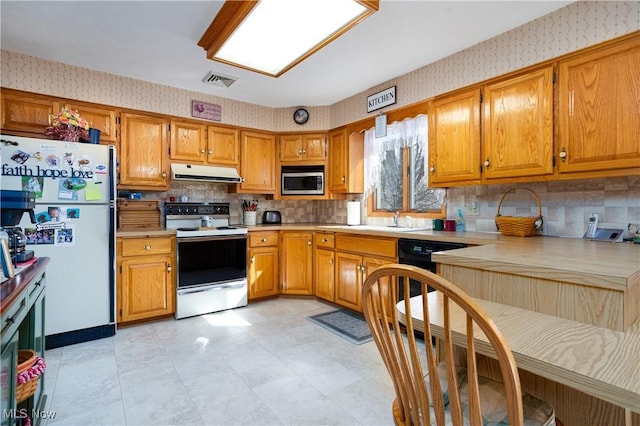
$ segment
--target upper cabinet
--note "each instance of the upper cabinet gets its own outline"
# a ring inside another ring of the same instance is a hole
[[[429,185],[445,186],[452,183],[462,182],[469,183],[480,183],[480,88],[474,88],[465,91],[439,97],[434,100],[431,108],[429,128]]]
[[[170,186],[168,126],[168,121],[162,116],[122,112],[121,118],[120,167],[119,187],[126,189],[167,190]]]
[[[301,134],[299,135],[283,135],[279,137],[280,153],[279,158],[282,163],[289,162],[323,162],[327,159],[326,136],[323,134]]]
[[[482,128],[483,173],[485,179],[502,178],[511,178],[525,176],[548,175],[553,174],[553,66],[542,68],[484,86]]]
[[[635,36],[606,47],[560,61],[559,66],[559,138],[556,150],[561,174],[577,172],[582,174],[608,170],[638,169],[640,162],[640,109],[638,104],[640,97],[640,46],[637,32]]]
[[[170,129],[171,136],[170,139],[170,159],[174,160],[200,164],[204,164],[206,157],[206,126],[201,124],[188,121],[176,120],[171,120]]]
[[[364,133],[355,133],[349,134],[346,128],[338,130],[334,131],[329,134],[329,164],[328,169],[329,173],[329,190],[333,193],[360,193],[364,192]]]
[[[44,138],[45,129],[50,125],[50,116],[56,114],[60,111],[60,103],[50,97],[31,94],[26,94],[14,93],[10,90],[3,88],[0,94],[2,103],[2,123],[1,127],[2,133],[6,133],[34,137],[39,137]]]
[[[117,121],[117,112],[115,108],[103,107],[80,102],[65,102],[62,104],[72,110],[77,110],[81,117],[85,119],[89,123],[90,127],[100,130],[100,142],[106,144],[118,144]]]
[[[209,164],[239,166],[239,135],[238,129],[215,126],[209,126],[196,122],[184,120],[171,120],[171,134],[170,157],[172,161],[183,162],[194,164]]]
[[[240,173],[243,180],[236,189],[239,192],[274,194],[277,188],[276,183],[276,138],[273,134],[247,131],[241,132],[241,150]]]

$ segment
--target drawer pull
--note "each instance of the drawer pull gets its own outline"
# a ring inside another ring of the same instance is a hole
[[[146,250],[151,250],[152,248],[152,246],[150,245],[147,245],[143,246],[143,249]]]
[[[325,238],[322,238],[322,243],[326,243],[329,241]]]
[[[264,243],[268,242],[268,238],[263,238],[261,241]]]

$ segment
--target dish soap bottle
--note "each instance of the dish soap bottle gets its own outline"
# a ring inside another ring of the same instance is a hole
[[[458,231],[465,231],[465,224],[464,217],[463,217],[461,209],[457,209],[457,216],[455,220],[455,230]]]

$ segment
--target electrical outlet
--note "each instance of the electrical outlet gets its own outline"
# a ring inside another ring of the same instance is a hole
[[[470,201],[467,205],[467,215],[470,216],[478,216],[479,214],[479,205],[477,199],[474,198],[474,199]]]

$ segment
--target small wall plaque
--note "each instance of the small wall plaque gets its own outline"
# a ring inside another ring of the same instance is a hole
[[[221,121],[221,106],[219,105],[192,100],[192,117],[201,118],[214,121]]]
[[[396,86],[393,86],[380,92],[374,94],[367,97],[367,112],[371,112],[396,103]]]

